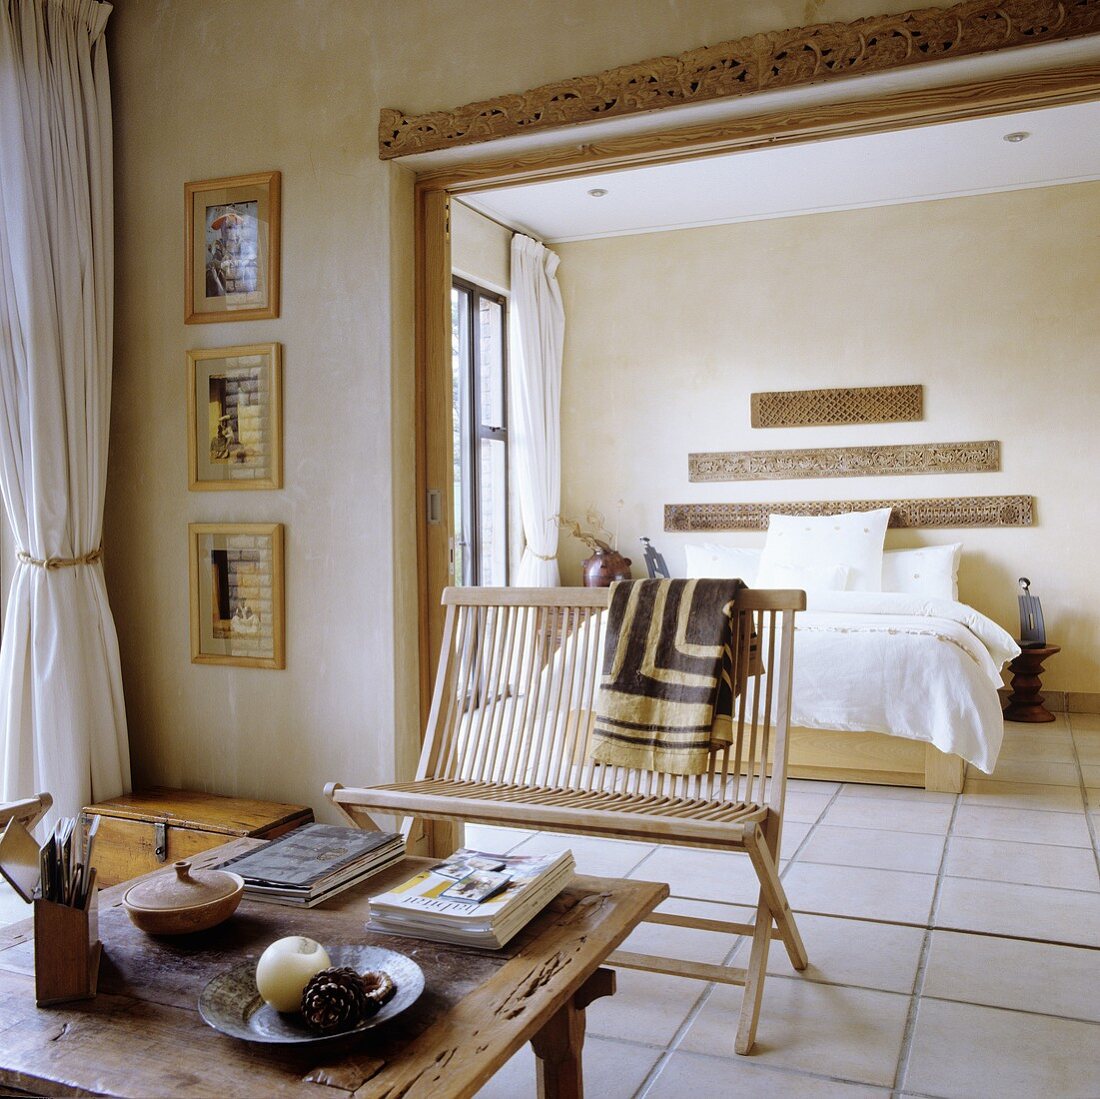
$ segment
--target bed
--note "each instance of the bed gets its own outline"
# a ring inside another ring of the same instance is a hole
[[[796,627],[792,716],[791,763],[794,776],[918,786],[960,792],[967,763],[988,774],[993,770],[1002,743],[1003,721],[998,693],[1002,669],[1020,650],[1005,630],[973,608],[956,601],[902,593],[833,591],[809,593],[807,611],[799,616]]]
[[[887,512],[880,515],[881,530],[867,529],[867,512],[857,516],[802,518],[773,516],[765,551],[705,544],[687,547],[687,576],[738,576],[755,587],[804,587],[809,604],[796,623],[790,768],[793,777],[911,786],[958,793],[962,788],[968,764],[987,774],[995,767],[1004,731],[999,694],[1002,668],[1021,651],[1008,632],[977,610],[957,600],[957,578],[961,544],[882,553]],[[831,558],[826,538],[845,525],[858,527],[858,540],[841,531]],[[766,556],[778,541],[783,553]],[[892,590],[849,590],[855,585]]]

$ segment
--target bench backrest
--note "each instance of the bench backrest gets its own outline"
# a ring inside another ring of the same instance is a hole
[[[619,791],[651,797],[698,797],[717,801],[766,803],[781,813],[787,764],[787,740],[795,611],[805,608],[804,592],[743,589],[735,604],[734,626],[745,639],[755,629],[766,675],[747,675],[746,660],[735,671],[740,702],[731,746],[713,754],[710,772],[704,775],[682,776],[594,763],[588,751],[603,658],[602,628],[609,602],[609,589],[563,588],[469,588],[446,588],[442,599],[446,609],[441,654],[418,778],[529,785],[587,791]]]

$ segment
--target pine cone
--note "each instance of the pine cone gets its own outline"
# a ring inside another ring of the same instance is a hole
[[[369,999],[362,979],[356,971],[348,967],[332,967],[317,973],[307,984],[302,995],[301,1012],[308,1026],[316,1032],[326,1034],[353,1029],[369,1015],[378,1010],[378,1005]]]

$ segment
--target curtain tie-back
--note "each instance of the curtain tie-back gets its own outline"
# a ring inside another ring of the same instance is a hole
[[[528,546],[526,550],[536,558],[543,561],[556,561],[556,555],[544,555],[536,552]]]
[[[51,557],[44,559],[35,558],[25,551],[21,550],[17,553],[18,559],[22,562],[48,570],[92,564],[100,559],[102,555],[102,546],[80,557],[72,558]]]

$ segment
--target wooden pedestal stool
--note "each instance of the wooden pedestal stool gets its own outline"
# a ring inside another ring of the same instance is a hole
[[[1044,661],[1060,651],[1060,646],[1049,645],[1041,647],[1024,649],[1010,664],[1012,692],[1004,712],[1005,719],[1018,722],[1031,723],[1052,722],[1056,716],[1044,707],[1044,697],[1040,692],[1042,688],[1041,677]]]

